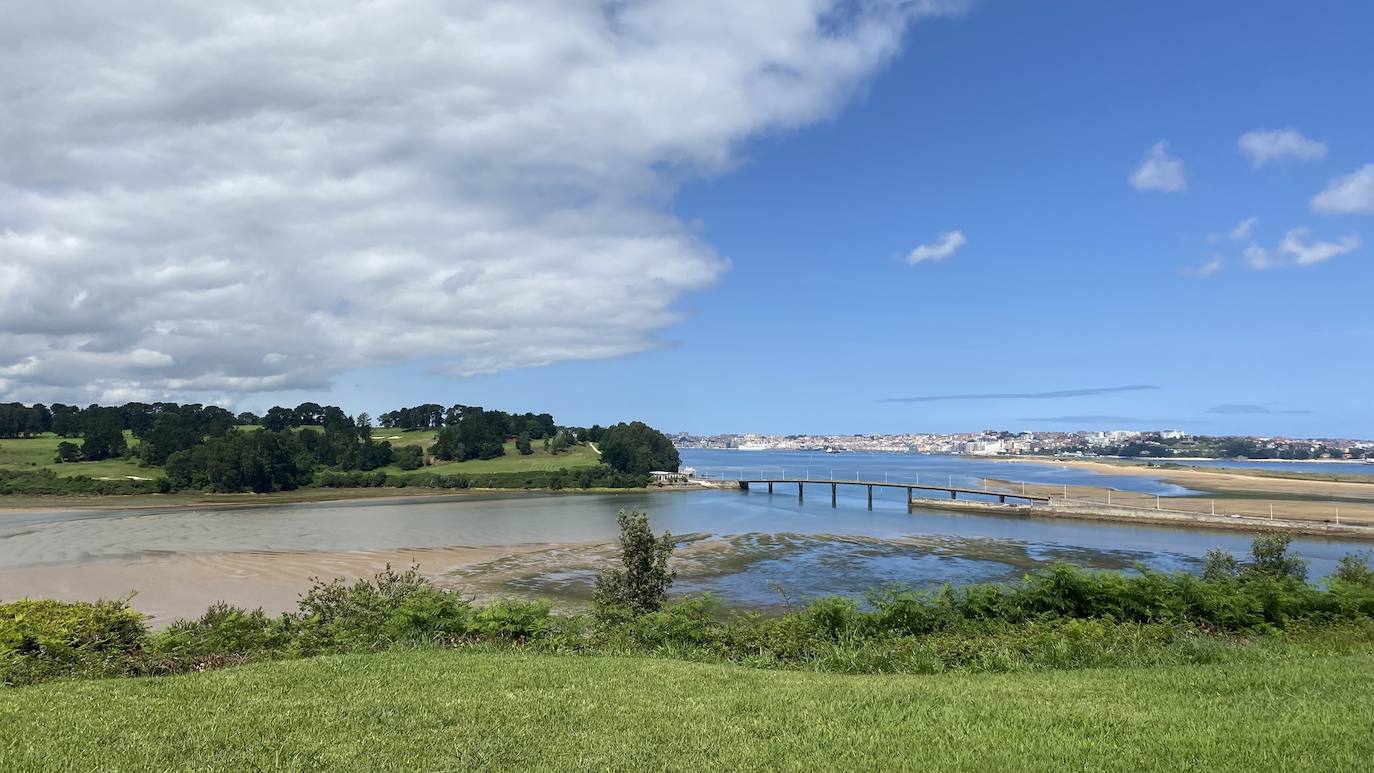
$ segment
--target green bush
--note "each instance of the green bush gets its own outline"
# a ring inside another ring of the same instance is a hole
[[[0,605],[0,676],[6,684],[21,685],[54,678],[173,673],[264,659],[411,646],[521,646],[561,652],[625,652],[849,673],[932,673],[942,671],[1004,671],[1198,663],[1319,652],[1343,654],[1374,646],[1374,587],[1362,558],[1349,559],[1324,588],[1308,584],[1289,571],[1244,570],[1217,579],[1144,571],[1133,574],[1083,570],[1060,564],[1029,574],[1017,583],[948,586],[927,593],[883,587],[868,594],[866,606],[846,597],[822,597],[786,614],[737,613],[726,617],[712,596],[672,599],[660,608],[622,615],[553,616],[549,602],[505,600],[479,606],[453,592],[433,586],[414,566],[353,582],[315,580],[293,613],[274,618],[218,602],[196,620],[179,621],[150,637],[140,616],[120,601],[89,604],[29,600]],[[661,542],[648,531],[645,544]]]
[[[0,682],[9,685],[26,684],[49,679],[78,676],[95,677],[130,673],[135,667],[132,657],[146,645],[148,634],[143,615],[129,608],[126,601],[64,602],[49,600],[21,600],[0,605]]]
[[[260,608],[250,611],[218,601],[199,618],[189,621],[177,620],[154,638],[154,649],[167,654],[185,656],[203,656],[228,654],[247,655],[276,651],[287,643],[288,637],[280,621],[268,617]]]
[[[171,489],[165,477],[154,480],[136,480],[125,478],[104,480],[83,476],[58,476],[54,471],[46,469],[18,470],[12,469],[0,469],[0,495],[124,495],[166,493]]]
[[[472,633],[485,637],[511,641],[524,641],[538,637],[549,630],[552,622],[550,617],[551,603],[543,600],[535,601],[499,600],[477,610],[472,619]]]

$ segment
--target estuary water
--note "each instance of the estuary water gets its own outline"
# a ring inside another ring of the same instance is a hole
[[[1216,546],[1244,555],[1250,536],[1240,532],[920,510],[908,514],[902,490],[878,490],[871,512],[862,487],[842,487],[832,508],[828,489],[799,501],[795,488],[779,486],[772,496],[763,489],[642,492],[615,494],[501,494],[223,508],[0,513],[0,599],[42,594],[115,595],[131,590],[169,594],[168,583],[201,583],[211,595],[232,584],[239,603],[259,603],[253,589],[258,565],[241,557],[274,561],[272,571],[293,581],[288,601],[316,568],[306,557],[372,555],[403,548],[429,551],[420,568],[449,570],[424,563],[449,547],[486,551],[484,560],[449,573],[448,583],[494,594],[552,595],[575,601],[586,598],[598,566],[609,560],[619,508],[647,510],[655,529],[677,535],[683,560],[676,592],[712,591],[734,605],[765,607],[823,594],[860,595],[877,584],[930,587],[950,582],[1006,581],[1055,559],[1111,570],[1143,565],[1162,570],[1196,570],[1205,551]],[[963,475],[1102,485],[1105,477],[1124,488],[1168,493],[1145,476],[1102,476],[1045,466],[897,455],[756,455],[752,452],[687,451],[683,462],[702,471],[726,472],[744,454],[751,463],[773,462],[828,475],[832,463],[838,476],[845,461],[862,476],[875,467],[890,474]],[[1366,548],[1363,543],[1302,537],[1294,542],[1295,553],[1308,560],[1314,580],[1328,573],[1342,554]],[[175,561],[195,562],[202,572],[236,566],[232,579],[174,574]],[[159,613],[191,614],[217,598],[191,595]],[[121,573],[89,574],[110,588],[84,588],[76,578],[113,566]]]

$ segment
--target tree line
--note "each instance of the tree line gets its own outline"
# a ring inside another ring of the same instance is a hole
[[[512,413],[459,404],[444,408],[435,403],[387,412],[380,419],[381,426],[392,429],[437,429],[435,442],[427,448],[373,440],[373,419],[366,413],[351,417],[340,408],[307,401],[293,408],[275,406],[261,416],[248,412],[236,414],[215,405],[131,402],[120,406],[0,405],[0,437],[22,438],[50,432],[68,439],[58,445],[55,461],[64,463],[129,457],[149,466],[164,466],[172,489],[198,489],[227,492],[287,490],[310,484],[317,468],[342,472],[367,472],[394,465],[402,470],[417,470],[430,461],[463,461],[504,456],[509,442],[520,455],[533,454],[533,441],[540,441],[546,452],[557,455],[580,443],[598,443],[605,464],[612,472],[644,477],[650,470],[676,470],[680,461],[669,439],[642,422],[585,428],[558,426],[549,413]],[[138,442],[131,447],[125,431]],[[238,431],[254,424],[258,431]]]

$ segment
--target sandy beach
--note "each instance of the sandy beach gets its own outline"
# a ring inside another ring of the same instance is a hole
[[[1374,524],[1374,484],[1270,477],[1226,471],[1160,468],[1128,463],[1017,457],[1015,461],[1081,469],[1108,475],[1131,475],[1152,477],[1196,491],[1203,492],[1201,496],[1163,497],[1114,490],[1109,493],[1112,504],[1149,508],[1159,507],[1191,512],[1233,514],[1252,516]],[[1070,485],[1067,489],[1071,498],[1107,502],[1108,488]],[[1039,495],[1062,496],[1066,487],[1060,486],[1028,484],[1026,490]]]
[[[5,589],[23,587],[25,596],[75,601],[122,597],[134,592],[131,606],[150,616],[153,625],[164,624],[178,617],[196,616],[217,600],[249,608],[261,607],[272,614],[295,609],[298,595],[309,588],[311,577],[354,579],[371,576],[389,565],[403,569],[416,562],[427,576],[446,586],[467,589],[472,583],[445,579],[457,572],[502,559],[595,546],[590,543],[561,545],[539,544],[492,547],[460,547],[354,551],[156,553],[138,558],[0,569],[0,599],[13,600],[16,596]]]

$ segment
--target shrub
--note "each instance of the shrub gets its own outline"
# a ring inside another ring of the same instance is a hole
[[[103,601],[93,603],[44,600],[24,600],[0,605],[0,682],[11,685],[26,684],[49,679],[76,676],[100,677],[130,673],[133,666],[132,656],[146,644],[148,634],[143,615],[128,608],[127,600]]]
[[[450,591],[436,588],[413,565],[404,572],[397,572],[388,566],[370,580],[361,579],[351,584],[339,579],[327,583],[316,579],[298,603],[298,612],[283,621],[295,647],[303,653],[357,649],[373,649],[398,644],[418,644],[461,635],[466,632],[470,613],[468,603]]]
[[[234,654],[239,655],[269,652],[281,649],[287,642],[287,636],[280,621],[269,618],[260,608],[250,611],[218,601],[196,620],[177,620],[154,638],[154,648],[159,652],[183,656],[200,656]]]
[[[543,600],[535,601],[499,600],[480,608],[472,618],[472,632],[487,637],[506,640],[521,641],[537,637],[549,629],[551,604]]]

